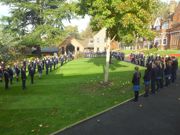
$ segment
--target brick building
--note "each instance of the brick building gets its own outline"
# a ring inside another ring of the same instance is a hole
[[[157,35],[155,39],[154,38],[154,43],[158,48],[165,49],[180,49],[180,1],[178,5],[175,0],[171,0],[170,3],[170,8],[169,17],[165,20],[159,16],[156,20],[154,24],[153,28],[157,33]]]

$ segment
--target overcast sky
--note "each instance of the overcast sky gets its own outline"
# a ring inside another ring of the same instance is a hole
[[[66,26],[69,25],[78,26],[78,30],[81,32],[82,31],[86,28],[89,23],[90,19],[88,16],[84,16],[86,17],[83,19],[72,19],[71,22],[72,23],[70,23],[66,21],[64,21],[64,25]],[[8,15],[9,9],[8,7],[0,4],[0,17],[2,17],[4,15]],[[168,4],[170,0],[163,0],[161,1],[168,2]],[[180,1],[180,0],[176,0],[176,1]]]

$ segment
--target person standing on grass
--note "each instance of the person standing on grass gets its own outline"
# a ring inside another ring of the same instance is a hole
[[[15,64],[14,67],[16,78],[17,83],[19,80],[20,69],[19,68],[17,64]]]
[[[42,69],[43,71],[42,66],[42,62],[39,62],[38,64],[38,68],[39,78],[43,77],[42,76]]]
[[[34,84],[34,78],[35,70],[33,64],[30,68],[30,73],[29,71],[31,79],[31,84]]]
[[[4,69],[4,77],[5,85],[5,89],[8,89],[9,87],[9,74],[7,69]]]
[[[144,97],[148,97],[149,95],[150,86],[151,76],[151,69],[149,65],[147,65],[147,69],[145,70],[143,79],[144,81],[145,88],[145,92]]]
[[[3,80],[3,70],[1,66],[0,67],[0,82],[4,81]]]
[[[46,71],[46,75],[48,75],[49,69],[49,61],[47,59],[45,65]]]
[[[140,87],[140,83],[141,73],[139,71],[139,67],[136,66],[135,68],[135,72],[134,72],[132,80],[134,93],[134,101],[137,102],[138,100]]]
[[[9,74],[10,83],[12,86],[13,81],[13,77],[14,73],[12,68],[11,68],[9,65],[7,70]]]
[[[26,89],[26,67],[24,66],[22,66],[21,70],[21,74],[22,84],[22,88],[23,90]]]

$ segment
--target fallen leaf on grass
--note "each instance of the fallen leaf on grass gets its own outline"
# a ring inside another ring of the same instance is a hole
[[[99,118],[98,120],[97,118],[97,122],[100,122]]]
[[[49,126],[50,125],[45,125],[45,128],[48,128]]]

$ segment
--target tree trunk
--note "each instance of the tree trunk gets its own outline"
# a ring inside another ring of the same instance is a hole
[[[110,54],[110,42],[111,42],[110,38],[108,38],[107,43],[106,47],[107,45],[106,53],[106,63],[104,77],[104,82],[107,83],[108,82],[109,74],[109,68]]]

